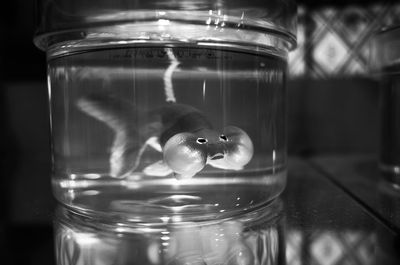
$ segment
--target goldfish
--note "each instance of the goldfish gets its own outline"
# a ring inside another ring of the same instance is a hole
[[[144,169],[144,174],[164,176],[172,173],[178,179],[188,179],[193,177],[207,165],[220,169],[231,170],[241,170],[252,158],[254,149],[251,139],[245,131],[235,126],[227,126],[220,132],[216,131],[205,115],[199,110],[189,105],[173,102],[168,102],[157,108],[147,111],[140,110],[129,100],[110,95],[95,94],[82,97],[76,102],[78,109],[108,126],[114,133],[114,139],[110,151],[110,176],[121,178],[133,172],[138,168],[142,156],[145,149],[150,146],[163,154],[163,160],[158,161]],[[145,115],[149,118],[147,123],[139,128],[135,127],[138,123],[135,119],[139,115]],[[140,142],[144,135],[148,137],[148,141]]]

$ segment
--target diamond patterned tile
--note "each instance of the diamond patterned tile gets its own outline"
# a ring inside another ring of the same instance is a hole
[[[331,73],[335,73],[343,64],[346,58],[348,52],[348,48],[347,46],[338,35],[331,31],[327,31],[320,41],[314,45],[314,49],[312,58],[314,63],[318,65],[324,72],[328,74]]]
[[[368,66],[369,65],[370,55],[370,44],[368,40],[367,42],[365,42],[358,47],[358,55],[361,60]]]
[[[319,264],[328,265],[334,265],[340,259],[343,254],[343,250],[342,250],[340,242],[334,234],[328,233],[321,233],[314,241],[311,245],[311,252],[318,265]]]
[[[341,38],[345,41],[351,45],[355,45],[363,38],[369,33],[369,29],[371,25],[371,20],[375,19],[369,13],[368,9],[362,9],[355,7],[350,7],[342,11],[341,14],[338,18],[338,22],[335,28],[336,32],[341,33]]]
[[[376,239],[374,235],[367,236],[369,237],[364,238],[362,242],[358,245],[354,252],[354,256],[356,257],[360,264],[366,264],[364,265],[373,264],[373,255],[375,247]]]
[[[328,12],[324,10],[316,11],[312,11],[309,15],[313,23],[309,24],[314,28],[311,28],[311,32],[312,32],[309,40],[308,41],[313,44],[314,44],[319,41],[320,37],[326,33],[326,32],[331,30],[332,25],[338,21],[333,18],[336,13],[334,10],[329,8]]]
[[[369,232],[353,230],[337,231],[322,230],[313,232],[312,234],[306,235],[296,230],[290,230],[287,232],[286,243],[286,264],[291,265],[301,265],[302,260],[308,265],[365,265],[374,264],[375,247],[376,243],[376,235],[374,231]]]
[[[305,36],[304,25],[299,25],[298,28],[298,32],[297,37],[298,45],[297,49],[289,54],[289,73],[293,76],[299,76],[305,74],[305,62],[304,53],[305,55],[304,46]]]
[[[306,65],[305,64],[305,20],[304,22],[306,10],[304,7],[299,7],[298,10],[298,17],[297,40],[297,48],[289,54],[288,62],[289,73],[292,77],[295,76],[301,76],[305,74]]]
[[[366,68],[368,67],[366,62],[360,62],[358,58],[354,58],[354,59],[349,60],[345,67],[342,67],[341,69],[341,73],[344,75],[361,75],[367,72],[368,69]]]
[[[342,232],[342,237],[343,241],[345,241],[350,247],[355,245],[361,240],[362,236],[361,234],[353,231],[347,231],[343,233]]]
[[[293,230],[288,232],[287,238],[286,249],[286,260],[287,264],[294,265],[301,265],[300,251],[302,243],[302,235],[300,231]]]
[[[369,43],[374,33],[379,29],[387,25],[400,24],[400,3],[390,4],[386,4],[382,3],[365,6],[350,6],[339,8],[326,7],[313,10],[308,10],[303,7],[299,8],[298,50],[292,53],[289,57],[289,72],[291,76],[299,76],[306,75],[316,78],[326,78],[339,75],[347,76],[360,75],[367,75],[369,70],[370,47]]]

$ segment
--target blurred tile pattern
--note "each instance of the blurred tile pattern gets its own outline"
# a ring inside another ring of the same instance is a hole
[[[305,74],[306,63],[305,62],[305,8],[300,6],[298,9],[297,42],[297,48],[293,51],[289,53],[289,71],[291,75],[296,76],[300,76]]]
[[[299,17],[298,26],[298,49],[289,55],[289,71],[291,76],[306,76],[318,78],[325,78],[335,76],[345,76],[364,75],[368,73],[369,47],[369,42],[374,33],[379,29],[387,25],[400,24],[400,3],[394,4],[378,4],[366,6],[348,6],[339,8],[327,7],[309,10],[304,7],[299,7],[298,13]]]
[[[307,236],[302,232],[295,230],[289,230],[288,232],[286,246],[286,261],[288,265],[300,265],[304,264],[325,265],[354,264],[366,265],[370,264],[374,264],[374,250],[376,243],[376,235],[372,232],[352,230],[335,231],[325,230],[315,231]]]

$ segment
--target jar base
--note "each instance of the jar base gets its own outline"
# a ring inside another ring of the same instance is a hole
[[[53,186],[57,200],[69,208],[92,215],[111,216],[121,219],[139,222],[161,223],[167,220],[175,222],[188,221],[201,221],[232,216],[257,209],[267,204],[277,197],[284,189],[286,182],[286,171],[274,172],[249,172],[244,176],[219,176],[201,175],[189,180],[177,180],[173,178],[155,178],[138,181],[139,174],[125,179],[105,178],[94,180],[82,179],[78,177],[74,180],[54,180]]]

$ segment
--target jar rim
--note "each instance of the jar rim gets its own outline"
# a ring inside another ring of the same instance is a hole
[[[275,0],[269,1],[253,0],[249,2],[244,0],[235,0],[217,5],[212,0],[199,0],[189,9],[189,0],[178,1],[180,6],[176,6],[176,0],[171,7],[165,4],[161,5],[156,0],[146,4],[142,1],[137,1],[130,6],[124,1],[117,1],[112,8],[105,6],[105,0],[99,0],[99,5],[87,4],[91,1],[84,1],[85,5],[77,0],[71,0],[51,1],[39,1],[36,32],[34,38],[35,45],[46,51],[52,44],[46,39],[67,32],[74,32],[80,35],[86,35],[90,31],[109,26],[116,26],[129,23],[134,24],[153,22],[174,22],[184,24],[223,29],[223,27],[245,32],[254,30],[264,34],[273,34],[288,42],[289,51],[296,47],[296,38],[297,22],[296,18],[297,8],[294,0]],[[147,30],[162,32],[158,24],[154,23],[154,28]],[[80,40],[86,36],[75,36]],[[53,8],[43,5],[47,2]],[[170,0],[165,2],[171,4]]]

